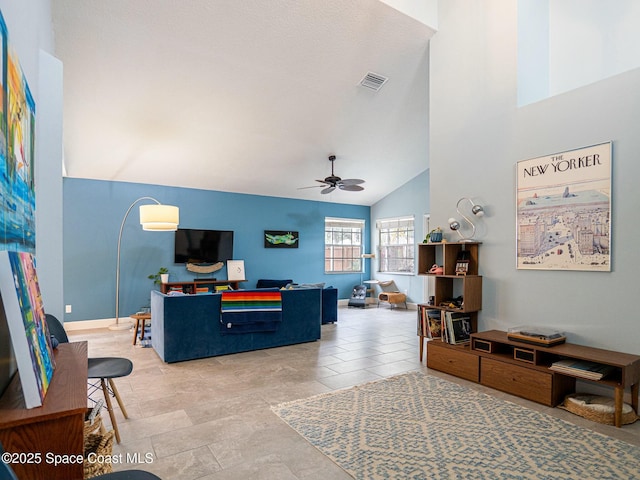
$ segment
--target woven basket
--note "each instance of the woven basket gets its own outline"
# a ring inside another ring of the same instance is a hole
[[[112,472],[112,465],[110,461],[99,462],[97,461],[89,462],[88,457],[91,452],[97,455],[94,459],[110,458],[112,452],[114,433],[112,430],[104,434],[90,434],[85,436],[84,443],[84,479],[88,479],[99,475]]]
[[[598,423],[614,425],[614,414],[615,408],[613,399],[606,397],[587,394],[576,393],[567,396],[561,406],[563,409],[587,419]],[[631,406],[623,403],[622,420],[622,425],[633,423],[639,418]]]
[[[89,434],[102,433],[102,434],[106,433],[106,429],[103,424],[101,415],[98,413],[91,424],[89,420],[86,420],[88,416],[92,410],[88,408],[85,415],[84,430],[84,438],[86,438]]]

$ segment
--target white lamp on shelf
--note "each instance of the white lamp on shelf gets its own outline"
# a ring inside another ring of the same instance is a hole
[[[119,232],[117,248],[116,287],[115,311],[116,323],[108,327],[113,330],[122,330],[130,328],[132,323],[129,321],[120,322],[119,313],[120,262],[122,234],[126,220],[133,207],[140,202],[145,201],[151,201],[156,203],[143,205],[139,206],[140,220],[143,230],[148,231],[176,231],[179,223],[179,207],[168,205],[164,205],[154,198],[150,197],[141,197],[134,201],[127,210],[122,220]]]

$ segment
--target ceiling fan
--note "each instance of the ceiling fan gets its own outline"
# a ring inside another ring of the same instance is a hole
[[[347,191],[361,191],[365,189],[359,185],[365,182],[363,179],[342,179],[334,174],[334,163],[336,159],[336,155],[330,155],[328,158],[331,163],[331,175],[322,180],[315,180],[321,184],[308,187],[301,187],[301,189],[320,187],[326,187],[319,193],[326,194],[333,192],[336,188]]]

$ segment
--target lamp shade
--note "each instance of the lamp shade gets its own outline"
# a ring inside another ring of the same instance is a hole
[[[149,205],[143,205],[139,206],[140,220],[143,230],[150,231],[176,231],[179,223],[179,208],[175,206],[156,204],[151,204]]]

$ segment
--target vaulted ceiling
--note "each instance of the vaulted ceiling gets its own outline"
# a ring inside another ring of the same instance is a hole
[[[353,204],[371,205],[428,168],[428,44],[434,30],[377,0],[51,0],[57,57],[64,63],[64,145],[66,174],[70,177],[135,182]],[[329,154],[336,154],[335,172],[339,177],[365,179],[363,192],[337,191],[322,196],[320,188],[298,189],[314,185],[331,173]],[[358,85],[368,71],[383,75],[389,80],[377,91]]]

